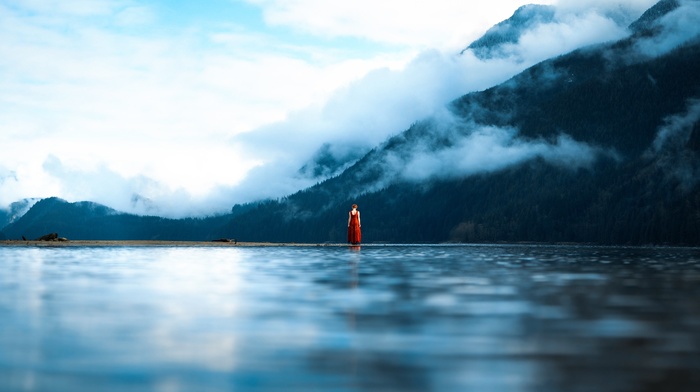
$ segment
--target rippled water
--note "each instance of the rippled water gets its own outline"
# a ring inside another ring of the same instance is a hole
[[[0,391],[220,391],[225,390],[346,391],[700,391],[700,249],[655,248],[619,248],[495,245],[491,246],[408,246],[220,248],[188,247],[0,248]]]

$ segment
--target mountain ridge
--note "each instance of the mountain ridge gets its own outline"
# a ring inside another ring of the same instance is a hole
[[[554,20],[555,14],[555,7],[550,5],[528,4],[518,8],[511,17],[499,23],[487,30],[483,36],[473,42],[459,53],[463,55],[466,51],[471,50],[477,58],[483,59],[487,59],[505,56],[507,54],[504,48],[505,44],[515,44],[525,32],[532,28],[542,24],[550,23]]]
[[[695,67],[700,61],[700,46],[696,37],[655,57],[640,49],[665,31],[656,21],[680,7],[663,0],[642,15],[631,36],[616,42],[579,49],[535,65],[498,86],[462,96],[434,116],[420,121],[372,150],[340,174],[281,199],[234,206],[229,215],[186,221],[115,215],[95,217],[89,224],[95,227],[148,226],[139,239],[194,239],[235,238],[245,241],[308,242],[344,242],[345,211],[351,203],[358,203],[363,212],[363,237],[370,242],[494,242],[503,241],[568,242],[641,245],[650,244],[700,245],[700,192],[695,178],[700,177],[700,117],[700,76]],[[57,205],[65,221],[52,221],[77,235],[62,234],[79,240],[96,233],[80,231],[75,222],[86,222],[88,206],[65,203]],[[39,227],[28,216],[3,229],[7,237],[14,237]],[[115,226],[115,216],[130,225]],[[37,203],[37,211],[50,205]],[[485,153],[478,150],[485,146],[492,149]]]
[[[436,130],[429,120],[421,121],[368,154],[341,175],[237,219],[239,230],[231,225],[230,230],[241,236],[263,232],[276,238],[306,238],[300,233],[282,235],[283,229],[267,230],[254,222],[267,214],[265,221],[297,227],[322,227],[308,235],[342,240],[341,210],[354,202],[365,206],[363,222],[369,220],[367,237],[397,242],[550,241],[638,244],[698,244],[698,224],[694,217],[700,207],[696,186],[679,192],[681,177],[663,171],[662,158],[645,158],[665,123],[690,111],[689,104],[699,94],[700,78],[695,66],[700,60],[700,48],[696,40],[656,58],[641,59],[630,55],[641,37],[632,37],[614,43],[581,49],[534,66],[503,84],[459,98],[451,107],[469,123],[483,126],[517,128],[517,138],[510,139],[510,143],[544,141],[554,145],[564,134],[575,148],[590,146],[597,159],[574,168],[549,163],[541,155],[520,165],[501,167],[491,173],[473,174],[454,179],[440,178],[432,184],[382,181],[382,177],[396,178],[402,171],[386,172],[387,162],[393,161],[400,169],[411,166],[411,148],[443,145],[448,148],[460,142],[460,138]],[[697,167],[697,150],[686,149],[685,166]],[[523,184],[520,178],[534,177],[523,167],[540,174],[541,178]],[[573,216],[567,200],[576,200],[577,210],[581,216]],[[519,202],[517,194],[538,194],[527,202]],[[610,54],[617,54],[617,68],[610,70]],[[466,202],[482,206],[457,212]],[[688,140],[698,140],[697,121]],[[552,187],[567,198],[550,194],[547,187]],[[476,130],[464,128],[460,136],[465,137]],[[640,204],[636,208],[619,200]],[[559,226],[548,233],[547,226]],[[424,144],[414,141],[425,136]],[[490,196],[490,192],[509,197]],[[491,204],[483,200],[498,200]]]

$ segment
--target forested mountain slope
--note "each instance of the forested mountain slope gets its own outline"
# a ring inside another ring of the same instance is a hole
[[[699,2],[662,0],[629,27],[634,34],[620,41],[583,48],[536,65],[500,85],[461,97],[431,117],[418,122],[371,151],[339,175],[282,199],[234,206],[230,214],[214,218],[177,220],[127,215],[101,209],[89,203],[39,202],[26,215],[2,230],[7,237],[42,235],[56,230],[71,238],[136,239],[197,239],[234,238],[243,241],[312,242],[345,242],[348,208],[356,202],[361,209],[364,242],[485,242],[506,241],[700,245],[700,44],[698,23],[690,16],[697,14]],[[548,8],[533,8],[529,14],[547,17]]]
[[[263,203],[233,219],[228,229],[235,237],[281,241],[343,241],[345,212],[353,201],[361,205],[366,240],[398,242],[487,241],[564,241],[635,244],[659,243],[692,244],[700,243],[700,197],[697,184],[700,99],[700,46],[696,37],[689,37],[674,49],[663,47],[664,26],[646,21],[647,29],[639,28],[633,37],[614,43],[587,48],[536,65],[504,84],[457,99],[445,112],[420,122],[383,144],[341,175],[279,201]]]

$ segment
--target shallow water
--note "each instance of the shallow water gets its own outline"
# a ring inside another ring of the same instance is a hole
[[[219,391],[224,390],[421,391],[696,391],[700,385],[700,250],[672,248],[613,248],[550,246],[493,245],[489,246],[402,246],[324,247],[182,248],[168,247],[0,248],[0,391]]]

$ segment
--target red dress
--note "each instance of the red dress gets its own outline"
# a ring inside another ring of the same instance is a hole
[[[348,228],[348,242],[352,244],[359,244],[361,241],[361,232],[360,223],[358,218],[359,214],[359,210],[358,212],[354,214],[350,211],[350,222]]]

